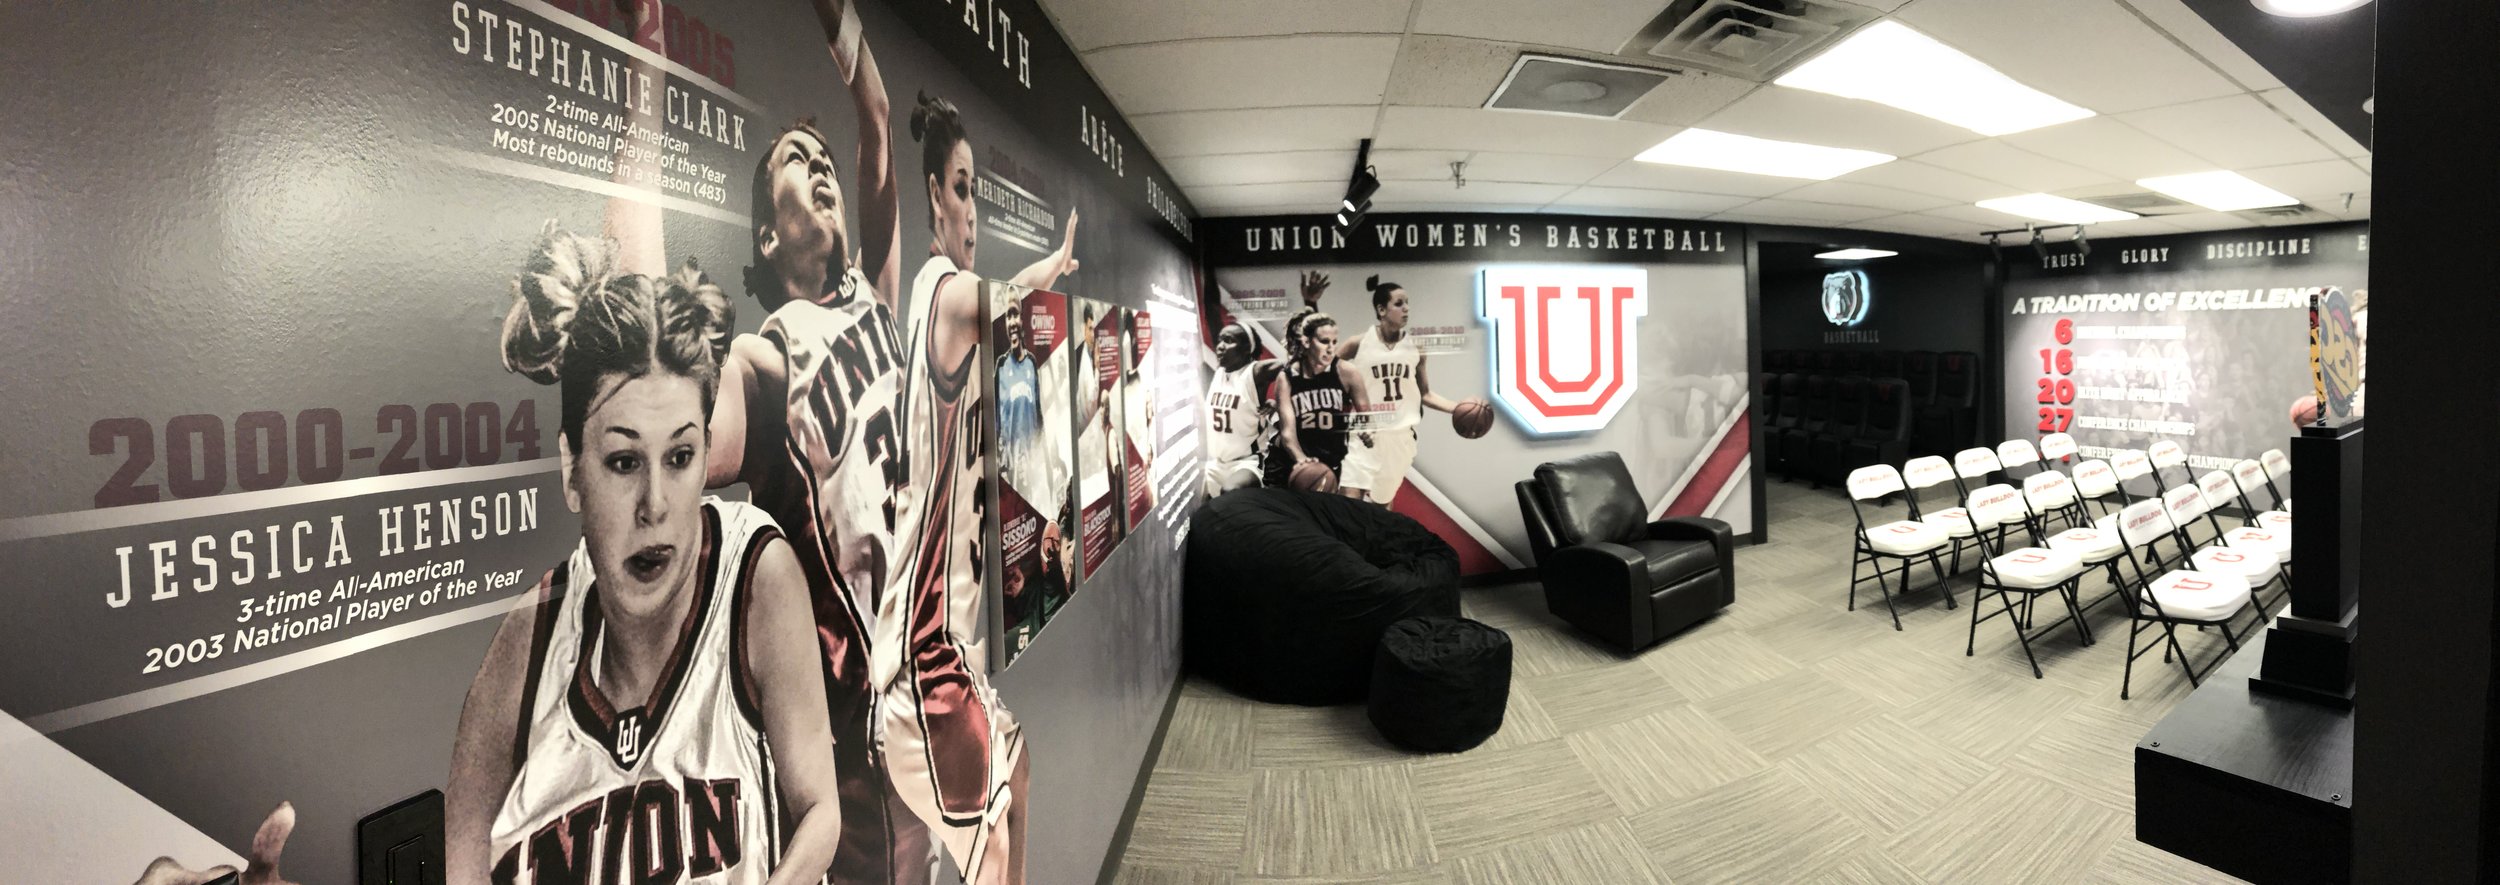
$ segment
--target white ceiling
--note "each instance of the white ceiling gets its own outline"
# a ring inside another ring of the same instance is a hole
[[[2085,120],[1994,138],[1884,106],[1699,72],[1679,73],[1614,120],[1482,108],[1521,51],[1607,57],[1666,4],[1655,0],[1040,0],[1089,68],[1200,211],[1213,216],[1327,212],[1343,192],[1359,139],[1374,138],[1372,161],[1384,182],[1374,212],[1465,210],[1643,215],[1858,228],[1965,239],[2024,220],[1971,205],[1981,199],[2041,191],[2080,198],[2141,193],[2136,178],[2230,168],[2304,201],[2315,211],[2289,219],[2197,211],[2094,226],[2096,235],[2167,233],[2368,217],[2369,154],[2177,0],[1850,0],[1964,51],[2031,86],[2099,113]],[[1753,136],[1886,152],[1903,158],[1823,182],[1634,163],[1630,156],[1693,125]],[[1463,190],[1450,179],[1451,162],[1468,162]]]

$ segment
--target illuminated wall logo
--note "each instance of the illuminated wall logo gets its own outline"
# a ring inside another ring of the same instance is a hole
[[[1490,266],[1479,273],[1478,314],[1493,325],[1492,346],[1496,395],[1513,418],[1535,433],[1585,432],[1603,428],[1638,388],[1637,319],[1645,314],[1647,271],[1641,267],[1567,266]]]
[[[1855,326],[1864,320],[1871,303],[1871,293],[1866,275],[1860,270],[1843,270],[1829,273],[1823,278],[1822,289],[1823,312],[1828,321],[1837,326]]]

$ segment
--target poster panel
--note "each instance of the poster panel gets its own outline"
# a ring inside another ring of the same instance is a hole
[[[1001,670],[1034,641],[1067,600],[1075,585],[1073,530],[1075,522],[1071,484],[1071,362],[1079,356],[1070,341],[1069,298],[1063,294],[994,283],[996,360],[994,372],[998,423],[997,543],[999,567],[1000,653],[992,665]]]
[[[1134,771],[1176,667],[1175,599],[1142,587],[1098,609],[1104,661],[1021,667],[1030,687],[1057,678],[1084,688],[1031,707],[988,678],[1004,615],[993,607],[998,348],[985,277],[1047,290],[1075,273],[1131,300],[1191,276],[1190,212],[1031,0],[932,3],[417,1],[284,18],[236,4],[63,3],[12,9],[11,56],[75,85],[35,97],[0,144],[39,184],[8,188],[10,240],[35,257],[0,268],[11,291],[85,294],[13,304],[0,333],[0,370],[23,380],[0,438],[0,562],[14,606],[0,649],[0,725],[51,752],[7,753],[12,760],[75,758],[146,811],[98,831],[175,835],[160,847],[47,843],[0,831],[0,865],[13,881],[131,880],[121,861],[220,843],[225,854],[175,858],[193,868],[234,861],[281,802],[293,809],[284,867],[298,881],[350,881],[357,818],[427,789],[445,790],[455,878],[533,882],[540,870],[618,872],[624,846],[652,847],[645,877],[759,882],[790,857],[823,865],[832,882],[881,881],[934,866],[992,883],[1092,878],[1125,795],[1099,772]],[[1034,480],[1036,514],[1069,506],[1062,474]],[[1124,566],[1131,582],[1177,572],[1163,547]]]
[[[2044,256],[2012,249],[2005,298],[2004,400],[2007,438],[2071,432],[2087,459],[2170,439],[2185,447],[2196,470],[2217,469],[2286,445],[2296,426],[2321,413],[2310,364],[2309,315],[2313,303],[2346,305],[2340,316],[2329,310],[2327,343],[2350,342],[2330,378],[2327,415],[2353,415],[2362,397],[2368,298],[2368,229],[2366,224],[2339,224],[2093,241],[2090,255],[2060,245]]]
[[[1154,368],[1149,356],[1153,332],[1150,312],[1120,306],[1121,340],[1120,400],[1123,406],[1123,437],[1126,474],[1124,488],[1126,524],[1132,528],[1146,523],[1155,505],[1152,459],[1157,450],[1155,439],[1155,404],[1150,377]]]
[[[1123,538],[1126,526],[1126,436],[1123,424],[1120,314],[1115,305],[1082,297],[1074,299],[1078,306],[1078,327],[1084,336],[1078,347],[1084,357],[1075,382],[1077,429],[1077,497],[1081,530],[1081,558],[1084,576],[1092,577]]]
[[[1306,459],[1328,469],[1343,493],[1363,494],[1417,520],[1457,548],[1465,574],[1490,573],[1533,565],[1512,485],[1543,463],[1597,450],[1621,453],[1650,509],[1646,516],[1693,515],[1725,519],[1740,533],[1753,531],[1744,252],[1741,228],[1705,223],[1452,213],[1374,216],[1353,232],[1335,233],[1324,217],[1217,219],[1205,222],[1213,280],[1201,431],[1207,449],[1202,484],[1212,493],[1250,485],[1287,486]],[[1469,400],[1491,404],[1498,417],[1479,439],[1460,434],[1453,411]]]

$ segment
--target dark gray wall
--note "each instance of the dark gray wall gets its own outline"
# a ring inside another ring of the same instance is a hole
[[[1833,247],[1790,243],[1764,243],[1761,248],[1762,326],[1760,346],[1766,350],[1909,350],[1985,352],[1986,268],[1977,258],[1909,252],[1886,258],[1854,262],[1827,261],[1811,257]],[[1873,298],[1866,318],[1854,327],[1836,327],[1823,316],[1820,299],[1822,280],[1828,272],[1852,268],[1865,271]],[[1840,331],[1876,332],[1880,341],[1826,343],[1826,333]]]

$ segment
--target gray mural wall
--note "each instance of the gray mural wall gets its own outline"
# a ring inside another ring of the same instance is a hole
[[[908,342],[932,295],[914,280],[936,255],[978,252],[970,272],[1004,279],[1064,257],[1050,286],[1133,308],[1197,288],[1192,212],[1031,0],[839,4],[713,0],[400,0],[379,4],[13,4],[0,15],[0,50],[29,82],[0,137],[0,236],[15,257],[0,268],[0,370],[13,380],[0,436],[0,580],[13,603],[0,664],[0,816],[33,825],[0,827],[0,864],[27,881],[129,881],[158,854],[198,867],[236,860],[271,807],[291,801],[298,821],[283,858],[291,880],[349,882],[357,818],[446,781],[462,703],[500,621],[582,537],[557,475],[559,392],[505,371],[499,338],[520,277],[547,227],[620,240],[620,261],[697,262],[730,299],[736,333],[757,333],[772,311],[741,283],[758,250],[755,172],[793,121],[812,120],[839,195],[816,207],[845,219],[856,266],[891,300],[896,340]],[[1019,722],[1030,761],[1026,879],[1053,882],[1094,878],[1178,671],[1177,548],[1193,500],[1138,526],[1050,630],[1008,669],[982,677]],[[937,219],[914,117],[925,96],[958,109],[971,175],[937,196],[973,209]],[[959,251],[936,222],[969,217],[972,243]],[[861,58],[874,58],[884,102],[863,97]],[[895,171],[890,195],[862,177],[882,161]],[[1159,317],[1195,306],[1185,294],[1154,308]]]

